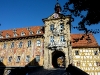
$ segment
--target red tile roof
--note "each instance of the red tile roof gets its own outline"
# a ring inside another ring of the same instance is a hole
[[[96,42],[96,39],[94,38],[93,34],[89,34],[89,36],[91,40],[90,41],[89,43],[88,40],[86,40],[88,37],[87,35],[84,34],[71,34],[71,44],[72,44],[72,47],[99,47],[98,43]],[[84,38],[81,40],[81,37],[84,36]],[[76,40],[76,43],[74,39],[78,39]],[[78,40],[78,41],[77,41]]]
[[[39,35],[43,35],[43,30],[40,28],[43,26],[35,26],[33,27],[29,27],[30,29],[31,32],[32,30],[33,34],[32,36]],[[14,36],[14,34],[13,30],[15,30],[13,29],[9,30],[5,30],[1,31],[1,35],[4,37],[1,39],[6,39],[6,38],[7,32],[10,37],[8,38],[14,38],[13,34]],[[27,28],[19,28],[15,29],[16,30],[16,34],[19,35],[15,38],[20,37],[24,37],[22,36],[21,36],[21,32],[24,32],[25,34],[25,36],[29,36],[29,31],[28,32]],[[37,34],[38,29],[41,33]]]
[[[98,44],[95,39],[93,35],[91,34],[89,35],[91,40],[91,43],[87,43],[89,42],[85,39],[89,36],[84,36],[86,37],[82,39],[84,40],[80,40],[77,42],[76,43],[74,39],[80,39],[82,36],[83,35],[85,34],[71,34],[71,41],[72,47],[98,47]],[[44,31],[43,26],[32,26],[34,27],[30,27],[30,29],[33,33],[33,35],[30,35],[32,36],[39,35],[43,35],[44,33]],[[21,36],[21,32],[24,32],[25,33],[24,37],[27,37],[25,36],[30,36],[29,33],[30,32],[26,29],[28,28],[18,28],[17,27],[16,32],[18,36],[16,37],[15,38],[19,37],[23,37],[24,36]],[[5,30],[1,31],[2,33],[0,34],[4,37],[1,39],[9,39],[7,38],[6,37],[7,32],[8,33],[10,37],[8,38],[14,38],[13,36],[14,34],[13,29],[11,30]],[[37,32],[39,29],[41,33],[39,34],[37,34]]]

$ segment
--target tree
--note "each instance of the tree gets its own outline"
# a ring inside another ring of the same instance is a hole
[[[65,3],[63,12],[70,12],[71,14],[72,15],[76,17],[79,17],[83,19],[79,22],[77,27],[73,27],[76,28],[79,30],[81,30],[85,31],[86,35],[88,33],[95,33],[93,34],[99,33],[99,29],[94,30],[90,30],[86,28],[86,25],[89,25],[90,26],[94,24],[98,24],[100,21],[100,12],[99,5],[100,7],[99,0],[95,0],[97,1],[93,0],[89,1],[91,0],[69,0],[69,1]],[[83,15],[82,12],[85,11],[87,12],[86,15]]]

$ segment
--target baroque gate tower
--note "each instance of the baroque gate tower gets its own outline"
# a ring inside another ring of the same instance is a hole
[[[61,14],[61,8],[59,3],[57,1],[57,4],[55,6],[55,13],[50,16],[50,17],[43,19],[43,21],[45,25],[44,28],[45,26],[45,31],[44,38],[45,36],[44,41],[44,67],[45,69],[56,68],[60,67],[60,66],[57,60],[58,60],[59,57],[63,57],[63,59],[64,59],[62,64],[64,68],[65,67],[69,67],[67,66],[72,63],[72,58],[71,54],[72,56],[71,52],[72,54],[72,49],[70,41],[70,36],[71,26],[70,28],[71,22],[71,17],[70,15],[64,16],[66,15]]]

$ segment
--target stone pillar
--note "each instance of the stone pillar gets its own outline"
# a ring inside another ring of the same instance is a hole
[[[48,69],[49,65],[48,64],[48,60],[49,56],[48,58],[49,52],[48,54],[48,49],[45,48],[44,53],[44,68],[47,69]]]
[[[52,63],[52,51],[50,49],[49,54],[49,67],[50,69],[53,68]]]
[[[73,57],[72,52],[72,48],[73,47],[69,46],[69,59],[70,63],[68,64],[72,64],[73,62]]]
[[[68,52],[68,48],[66,48],[65,53],[65,59],[66,65],[65,63],[66,67],[68,67],[69,63],[69,59]]]

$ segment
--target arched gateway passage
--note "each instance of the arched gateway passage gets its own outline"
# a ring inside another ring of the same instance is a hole
[[[52,54],[52,64],[54,68],[60,68],[65,67],[65,54],[61,51],[54,51]]]

